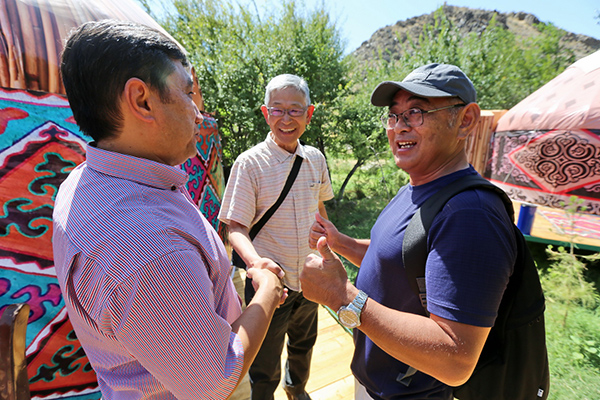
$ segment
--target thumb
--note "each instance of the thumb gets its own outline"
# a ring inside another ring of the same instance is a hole
[[[315,220],[319,223],[321,224],[323,219],[323,218],[320,214],[318,210],[315,214]]]
[[[323,236],[321,237],[320,237],[317,243],[317,248],[324,260],[331,260],[335,259],[335,255],[334,254],[331,250],[327,243],[327,238]]]

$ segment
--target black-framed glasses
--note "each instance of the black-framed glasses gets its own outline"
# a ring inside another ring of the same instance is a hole
[[[271,116],[278,117],[283,117],[286,113],[291,117],[299,117],[303,116],[306,112],[308,108],[301,108],[283,109],[275,107],[267,107],[268,114]]]
[[[442,110],[447,109],[462,107],[466,106],[466,104],[456,104],[426,111],[419,108],[412,108],[403,112],[399,114],[387,113],[381,116],[381,120],[382,124],[385,129],[392,129],[397,125],[400,116],[408,128],[409,127],[418,127],[422,125],[424,121],[423,114],[431,113]]]

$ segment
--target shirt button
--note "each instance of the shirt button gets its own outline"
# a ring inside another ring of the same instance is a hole
[[[171,190],[174,191],[178,190],[177,189],[177,188],[174,184],[172,187],[171,185]]]

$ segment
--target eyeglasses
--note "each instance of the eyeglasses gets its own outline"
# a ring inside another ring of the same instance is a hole
[[[425,111],[419,108],[412,108],[401,113],[402,114],[387,113],[381,116],[381,120],[382,124],[385,129],[392,129],[397,125],[400,116],[408,128],[409,127],[418,127],[422,125],[424,121],[423,114],[427,114],[446,109],[456,108],[466,106],[466,104],[455,104],[453,105],[447,106],[431,110]]]
[[[273,107],[267,107],[268,113],[270,116],[277,117],[283,117],[286,113],[291,117],[300,117],[304,115],[308,109],[304,108],[297,108],[287,109],[287,110],[279,108]]]

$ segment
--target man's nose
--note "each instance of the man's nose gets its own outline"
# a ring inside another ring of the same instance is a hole
[[[194,104],[196,116],[195,114],[195,120],[196,124],[200,124],[203,122],[204,118],[202,114],[199,110],[197,106]]]
[[[393,128],[394,132],[401,132],[410,130],[411,127],[410,127],[404,119],[400,116],[397,120]]]

